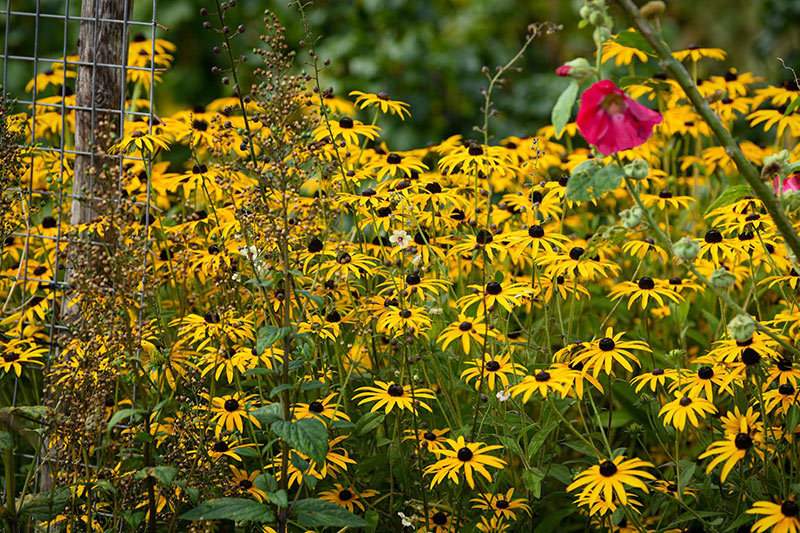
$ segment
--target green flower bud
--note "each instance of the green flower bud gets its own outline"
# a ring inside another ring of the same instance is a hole
[[[665,10],[666,6],[664,2],[660,0],[652,0],[643,5],[640,9],[640,13],[644,18],[651,19],[656,18],[662,14]]]
[[[784,192],[781,198],[782,205],[785,211],[790,212],[800,209],[800,191],[793,190]]]
[[[584,58],[580,57],[567,62],[556,70],[557,74],[559,75],[573,78],[580,82],[584,80],[593,74],[594,70],[590,63]]]
[[[750,316],[742,314],[735,317],[729,322],[727,326],[730,337],[736,341],[743,342],[751,339],[756,329],[756,323]]]
[[[598,25],[602,20],[602,13],[596,10],[593,10],[589,15],[588,19],[590,23],[594,25]]]
[[[611,31],[608,27],[602,26],[598,26],[593,33],[593,38],[594,42],[600,44],[604,43],[609,40],[611,35]]]
[[[580,8],[579,13],[579,14],[582,19],[588,19],[591,14],[594,10],[592,6],[588,5],[585,5]]]
[[[675,255],[680,259],[687,261],[692,261],[700,254],[700,246],[694,239],[687,237],[683,237],[673,247]]]
[[[642,209],[637,205],[625,210],[620,213],[620,219],[623,226],[627,229],[632,229],[639,225],[642,219],[644,214]]]
[[[624,166],[623,170],[625,174],[629,179],[638,180],[645,179],[649,173],[649,165],[645,160],[636,158],[630,163]]]
[[[681,359],[684,355],[684,351],[681,349],[672,349],[674,350],[670,350],[667,354],[670,359]]]
[[[766,157],[764,162],[764,166],[762,172],[762,178],[769,179],[776,175],[781,178],[786,178],[789,174],[791,170],[790,166],[790,153],[785,149],[780,152]]]
[[[720,267],[711,274],[710,281],[713,287],[720,288],[729,288],[734,284],[736,280],[734,275],[724,268]]]

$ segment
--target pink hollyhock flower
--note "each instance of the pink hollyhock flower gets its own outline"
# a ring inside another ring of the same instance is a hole
[[[800,173],[796,173],[784,178],[781,189],[779,182],[780,177],[776,177],[774,181],[774,185],[776,194],[780,194],[785,193],[789,191],[800,191]]]
[[[556,75],[564,77],[569,76],[569,73],[572,68],[570,65],[562,65],[556,69]]]
[[[593,85],[583,93],[576,122],[580,133],[590,143],[595,145],[601,153],[608,155],[641,145],[651,136],[654,126],[662,121],[661,114],[642,105],[629,97],[610,80],[601,80]]]

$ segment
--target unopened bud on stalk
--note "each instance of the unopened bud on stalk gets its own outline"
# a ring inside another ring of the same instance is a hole
[[[727,325],[729,335],[733,339],[739,342],[744,342],[751,339],[756,329],[756,323],[750,316],[742,314],[733,318]]]
[[[649,19],[653,19],[658,17],[665,11],[666,7],[665,3],[660,0],[653,0],[648,2],[640,8],[639,12],[644,18]]]
[[[582,58],[577,58],[565,63],[556,69],[556,73],[560,76],[565,77],[570,77],[575,79],[578,81],[582,81],[590,76],[593,72],[593,68],[586,59],[581,57]]]
[[[649,165],[645,160],[637,158],[630,163],[624,166],[623,170],[625,174],[629,179],[638,180],[645,179],[649,173]]]
[[[700,254],[700,245],[693,239],[689,237],[683,237],[673,247],[675,255],[680,259],[687,261],[693,261]]]
[[[711,285],[717,288],[728,288],[732,286],[735,282],[735,276],[723,267],[720,267],[713,272],[710,278]]]
[[[611,35],[611,31],[608,27],[602,26],[598,26],[593,33],[593,38],[594,42],[600,44],[604,43],[609,40]]]
[[[644,214],[642,209],[637,205],[625,210],[620,213],[620,219],[622,224],[625,228],[630,230],[638,226],[642,219]]]

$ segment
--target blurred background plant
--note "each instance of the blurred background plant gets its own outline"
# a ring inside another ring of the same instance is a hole
[[[319,0],[309,12],[309,23],[324,36],[317,49],[320,57],[332,60],[321,81],[342,96],[355,89],[376,93],[381,91],[411,104],[416,113],[400,128],[400,121],[384,124],[384,135],[393,149],[408,149],[458,133],[471,136],[486,80],[480,67],[500,65],[515,53],[524,39],[528,23],[545,20],[558,21],[566,29],[558,38],[543,39],[530,49],[518,65],[525,70],[525,76],[511,76],[495,99],[500,112],[494,126],[498,138],[532,132],[549,122],[552,104],[569,81],[555,78],[552,70],[573,57],[591,54],[590,29],[577,30],[578,12],[583,0],[361,0],[345,1]],[[789,0],[698,2],[694,0],[670,0],[661,26],[675,50],[694,45],[724,49],[729,54],[725,62],[776,84],[791,77],[777,58],[782,57],[788,66],[800,64],[800,2]],[[202,105],[222,95],[224,90],[211,70],[216,59],[197,17],[200,8],[212,8],[210,0],[173,0],[160,2],[157,21],[170,29],[158,36],[178,44],[171,73],[157,91],[157,113],[167,115],[187,106]],[[238,8],[231,12],[231,26],[258,20],[265,7],[276,11],[287,24],[289,44],[302,40],[302,26],[287,2],[240,0]],[[40,27],[40,57],[59,58],[63,49],[61,21],[53,20]],[[33,20],[16,19],[8,35],[9,52],[30,55],[32,50],[21,49],[33,27]],[[23,64],[9,64],[9,92],[20,98],[33,72],[22,72]],[[63,9],[64,0],[15,0],[13,8],[27,11]],[[700,64],[700,77],[723,74],[727,66],[711,61]],[[67,50],[75,49],[78,22],[72,25]],[[249,46],[257,46],[257,30],[241,36]],[[150,10],[151,2],[134,2],[134,9]],[[79,0],[74,0],[70,15],[79,15]],[[657,71],[657,63],[651,59],[652,72]],[[42,62],[40,72],[49,67]]]

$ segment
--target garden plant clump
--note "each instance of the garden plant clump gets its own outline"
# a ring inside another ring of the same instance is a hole
[[[34,114],[6,99],[0,101],[2,327],[0,373],[4,497],[0,515],[9,531],[323,531],[510,532],[514,531],[793,532],[800,530],[800,348],[800,236],[800,90],[793,69],[782,84],[768,84],[758,75],[720,67],[726,51],[695,46],[672,52],[659,31],[664,2],[586,0],[579,13],[597,53],[565,63],[551,77],[565,88],[553,106],[552,123],[529,137],[494,138],[495,97],[517,73],[514,66],[529,48],[560,35],[557,24],[532,23],[517,55],[495,69],[484,67],[486,83],[474,133],[403,151],[382,135],[382,123],[403,121],[415,111],[398,95],[326,89],[326,67],[304,3],[293,6],[305,39],[292,44],[274,13],[265,13],[253,87],[239,84],[247,62],[237,38],[256,28],[225,24],[234,0],[201,11],[202,25],[213,38],[223,96],[200,107],[137,121],[152,80],[138,70],[129,73],[124,135],[116,138],[114,123],[97,132],[96,146],[110,147],[89,172],[103,187],[91,221],[69,225],[73,197],[63,195],[59,158],[43,147],[73,147],[75,118],[49,106]],[[170,66],[177,46],[165,40],[134,39],[128,53],[143,65]],[[74,56],[33,79],[41,95],[75,101],[61,84],[74,78]],[[717,68],[722,73],[701,79],[697,72]],[[50,344],[52,321],[64,326]],[[52,289],[68,281],[63,300]]]

